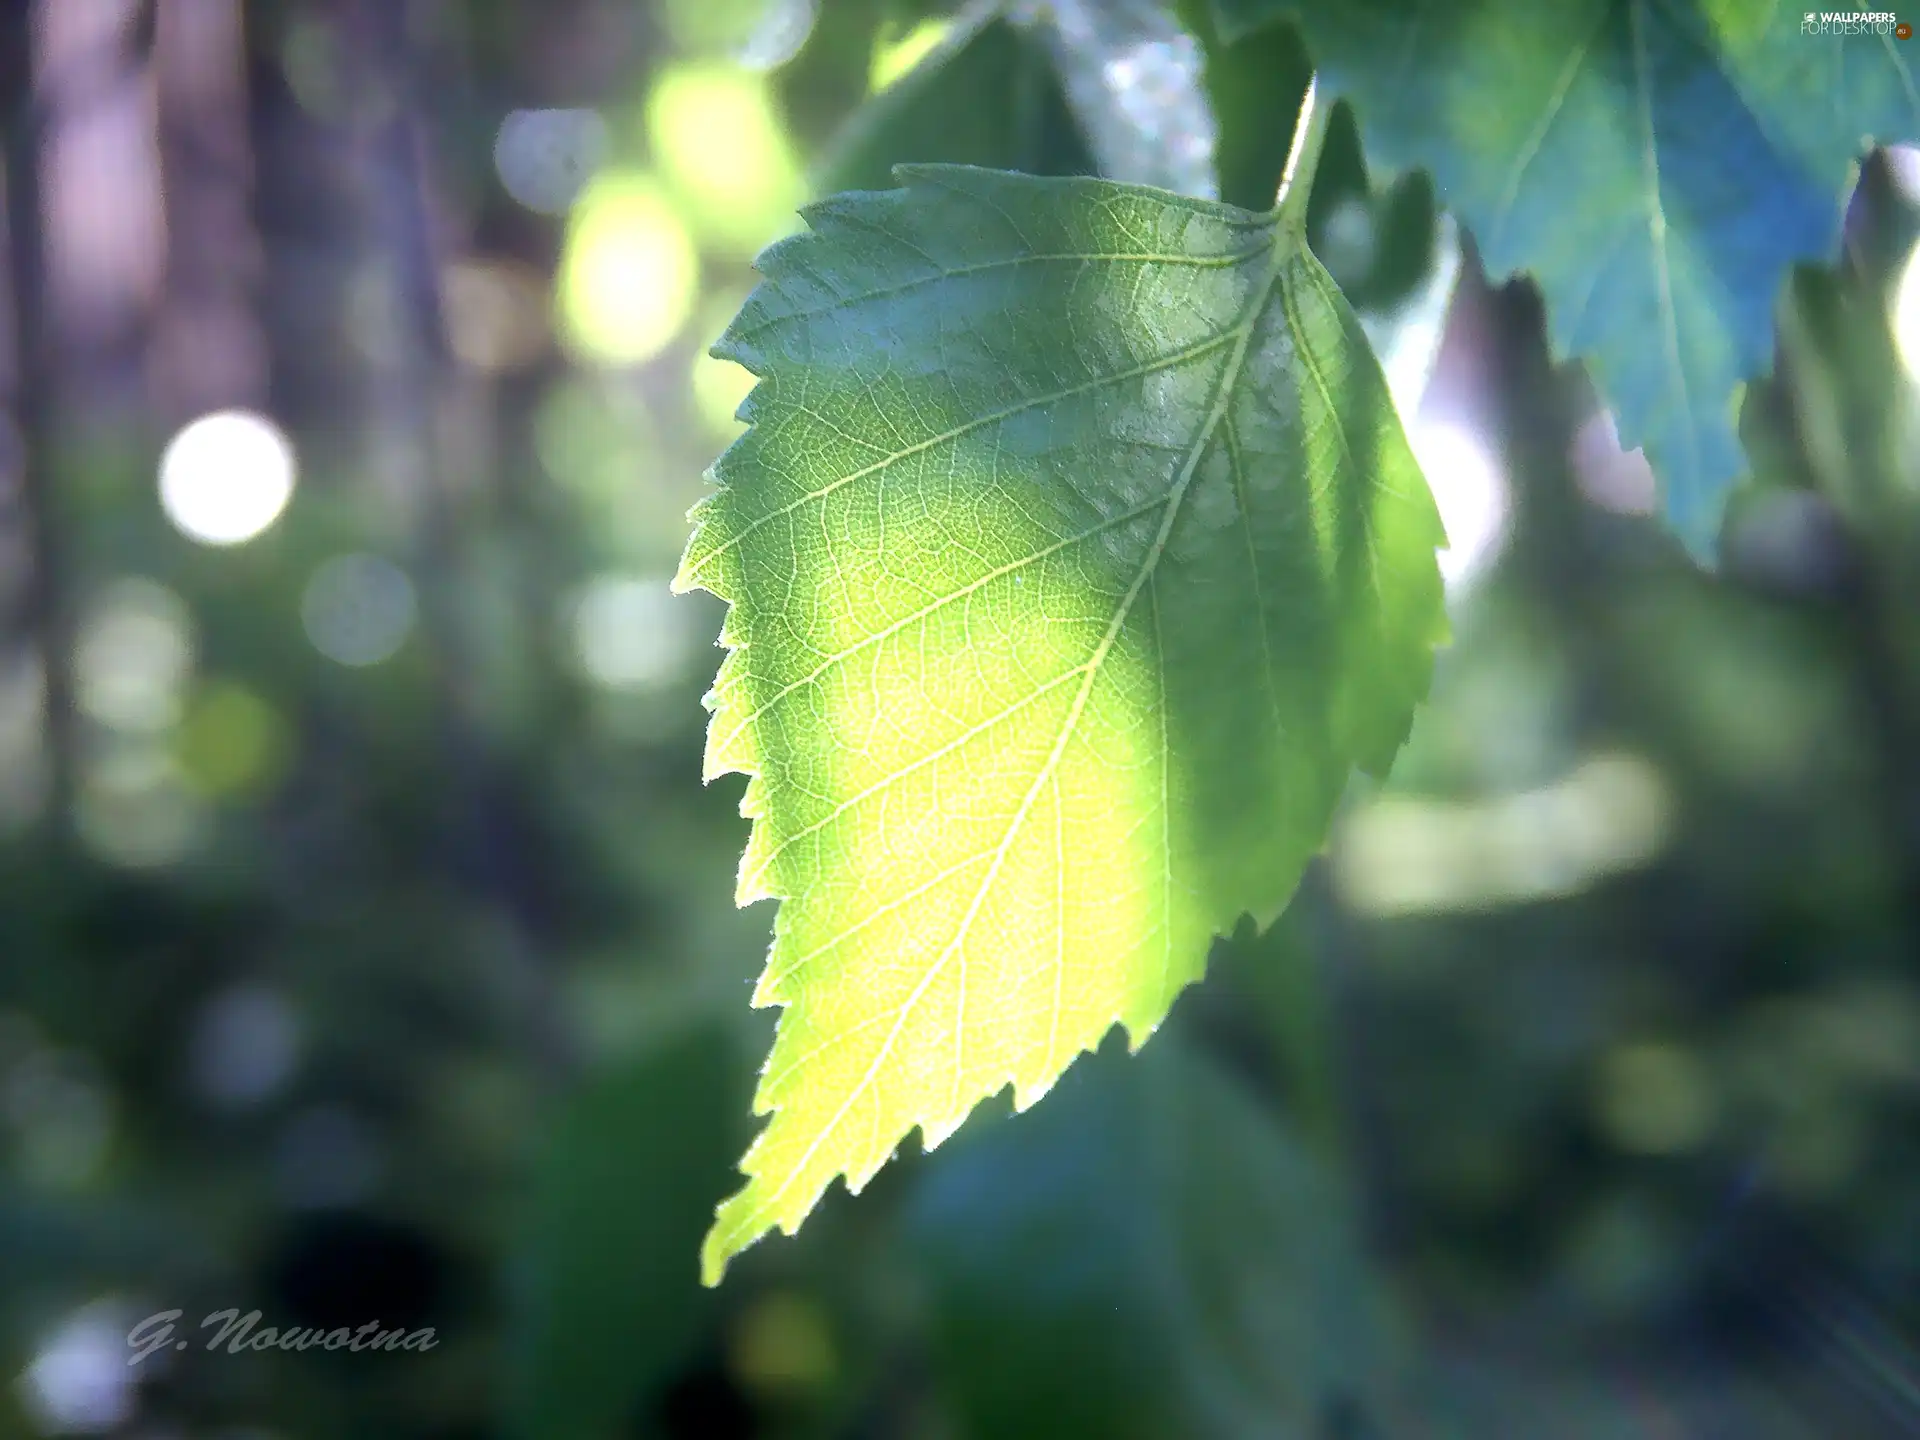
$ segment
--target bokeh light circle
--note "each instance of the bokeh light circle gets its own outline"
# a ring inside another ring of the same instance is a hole
[[[235,409],[207,414],[187,425],[170,440],[160,459],[158,478],[160,500],[168,521],[186,537],[209,546],[233,546],[256,538],[277,520],[293,496],[296,473],[295,453],[289,438],[271,419],[253,412]]]
[[[572,643],[577,662],[587,678],[609,690],[642,690],[676,681],[692,654],[692,639],[687,629],[685,608],[672,595],[665,577],[610,574],[597,577],[583,588],[572,607]]]
[[[335,557],[318,568],[307,585],[302,600],[302,621],[310,642],[324,656],[352,669],[380,664],[396,654],[413,628],[418,610],[414,587],[404,572],[378,555],[355,553]]]
[[[495,139],[494,162],[503,187],[516,201],[537,213],[563,214],[603,162],[610,143],[607,124],[597,112],[585,109],[514,110],[504,118]]]
[[[606,173],[590,184],[573,210],[557,283],[558,328],[565,347],[580,361],[617,366],[639,364],[654,358],[672,342],[689,318],[699,281],[699,257],[693,240],[679,214],[647,175],[632,173]]]

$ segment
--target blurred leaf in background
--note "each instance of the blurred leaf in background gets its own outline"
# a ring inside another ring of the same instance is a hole
[[[548,1128],[525,1232],[516,1315],[514,1433],[549,1440],[604,1436],[642,1424],[661,1409],[663,1392],[709,1327],[716,1297],[698,1282],[697,1250],[714,1208],[727,1190],[746,1097],[725,1029],[713,1025],[676,1036],[653,1052],[583,1084]]]
[[[909,1209],[909,1233],[929,1269],[944,1381],[972,1434],[1012,1437],[1076,1434],[1129,1437],[1363,1433],[1395,1382],[1392,1328],[1337,1183],[1221,1065],[1172,1032],[1133,1057],[1115,1042],[1080,1063],[1032,1116],[999,1118],[956,1145],[928,1175]]]

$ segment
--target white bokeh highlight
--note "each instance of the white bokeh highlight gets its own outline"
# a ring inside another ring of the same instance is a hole
[[[592,109],[515,109],[504,118],[494,140],[495,169],[507,194],[527,208],[541,214],[563,214],[603,162],[610,147],[610,131],[604,119]]]
[[[46,1337],[19,1380],[18,1392],[29,1417],[43,1433],[103,1433],[123,1425],[133,1414],[135,1371],[129,1367],[126,1337],[129,1322],[124,1306],[104,1301],[74,1312]]]
[[[292,497],[296,478],[296,457],[290,439],[271,419],[247,410],[226,410],[202,416],[179,431],[164,449],[159,466],[159,495],[169,522],[187,538],[209,546],[232,546],[254,539],[277,521]]]
[[[1470,588],[1501,550],[1508,527],[1511,504],[1506,478],[1481,439],[1463,425],[1445,421],[1416,422],[1409,430],[1409,442],[1427,478],[1448,537],[1448,548],[1438,553],[1439,566],[1449,593]]]
[[[640,690],[672,682],[680,676],[691,657],[692,639],[685,622],[685,607],[674,598],[664,578],[604,574],[588,584],[573,603],[571,618],[572,644],[578,667],[591,681],[612,691]]]

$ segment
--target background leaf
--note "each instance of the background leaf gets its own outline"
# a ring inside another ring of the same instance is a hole
[[[908,1211],[908,1234],[932,1281],[943,1371],[971,1435],[1001,1437],[1097,1434],[1115,1440],[1369,1433],[1355,1428],[1393,1381],[1391,1331],[1381,1292],[1367,1270],[1338,1184],[1301,1150],[1237,1078],[1193,1046],[1178,1026],[1137,1058],[1112,1043],[1069,1076],[1035,1114],[992,1124],[935,1161]]]
[[[854,114],[831,150],[815,182],[820,193],[889,188],[894,165],[906,163],[956,163],[1014,170],[1041,175],[1091,175],[1097,169],[1046,50],[1029,28],[991,14],[970,26],[957,26],[921,64]]]
[[[1546,295],[1550,336],[1559,353],[1586,360],[1617,416],[1622,444],[1643,447],[1663,488],[1666,516],[1697,556],[1708,556],[1717,535],[1727,488],[1743,469],[1736,432],[1736,388],[1768,366],[1775,301],[1794,262],[1833,258],[1851,165],[1872,145],[1920,137],[1920,89],[1893,41],[1881,36],[1802,35],[1799,13],[1764,4],[1589,0],[1543,7],[1523,0],[1445,0],[1413,10],[1379,0],[1323,7],[1284,0],[1214,0],[1222,34],[1238,37],[1281,17],[1299,24],[1327,86],[1355,102],[1371,159],[1392,167],[1422,166],[1434,174],[1441,198],[1472,230],[1491,275],[1531,272]]]
[[[850,118],[816,180],[819,192],[888,188],[891,166],[903,163],[959,163],[1048,175],[1092,175],[1154,185],[1209,199],[1218,195],[1213,168],[1215,127],[1202,79],[1201,46],[1162,0],[1139,0],[1091,5],[1074,0],[1034,15],[1005,15],[998,6],[974,6],[953,21],[933,53]],[[1278,138],[1283,148],[1291,131],[1291,111]]]
[[[707,1024],[683,1033],[639,1059],[584,1083],[555,1116],[538,1172],[519,1265],[512,1400],[516,1434],[547,1440],[581,1440],[625,1432],[658,1401],[658,1389],[712,1322],[711,1294],[700,1286],[693,1253],[716,1196],[724,1191],[739,1099],[731,1033]]]
[[[860,1187],[916,1124],[931,1147],[1009,1082],[1022,1109],[1118,1020],[1139,1044],[1201,968],[1208,939],[1249,910],[1268,920],[1284,906],[1354,763],[1381,772],[1404,737],[1445,625],[1434,553],[1441,527],[1358,322],[1305,244],[1299,223],[1100,181],[1052,181],[963,169],[915,169],[906,191],[838,197],[807,212],[813,229],[763,256],[766,279],[719,348],[763,378],[742,414],[754,426],[722,459],[676,584],[730,600],[706,771],[751,773],[743,810],[755,819],[737,896],[785,898],[757,1002],[787,1006],[755,1106],[775,1117],[747,1154],[748,1188],[725,1205],[706,1248],[707,1275],[773,1225],[793,1231],[835,1174]]]

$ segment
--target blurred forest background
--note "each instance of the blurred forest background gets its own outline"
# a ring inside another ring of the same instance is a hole
[[[1869,1437],[1920,1434],[1920,159],[1873,156],[1849,210],[1845,265],[1798,278],[1781,307],[1781,364],[1744,410],[1755,476],[1732,512],[1719,574],[1695,571],[1652,521],[1653,485],[1575,372],[1551,364],[1532,290],[1490,287],[1419,176],[1368,175],[1344,111],[1315,194],[1313,243],[1368,320],[1456,541],[1446,566],[1457,635],[1391,784],[1356,792],[1290,914],[1268,935],[1237,934],[1139,1058],[1113,1040],[1026,1117],[982,1113],[934,1156],[904,1155],[855,1201],[836,1188],[798,1239],[769,1239],[702,1292],[696,1247],[752,1127],[747,1103],[774,1017],[747,1007],[772,908],[733,909],[741,781],[699,782],[717,604],[667,595],[703,470],[734,433],[746,376],[704,355],[752,284],[751,259],[810,193],[881,184],[896,160],[1151,176],[1264,209],[1284,154],[1306,62],[1284,30],[1218,52],[1198,3],[1180,8],[1198,44],[1151,0],[1060,0],[1032,24],[889,0],[19,0],[0,8],[5,209],[0,461],[0,1433],[182,1437],[1100,1437]],[[273,1326],[434,1327],[425,1353],[209,1352],[200,1318],[233,1306]],[[191,1344],[129,1365],[128,1330],[169,1309]]]

